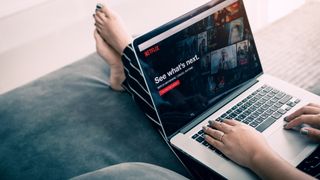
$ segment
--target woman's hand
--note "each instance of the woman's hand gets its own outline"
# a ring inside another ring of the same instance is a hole
[[[301,108],[292,114],[285,118],[285,122],[286,120],[288,122],[286,126],[283,128],[288,129],[289,129],[300,126],[305,124],[311,126],[309,127],[304,127],[300,129],[301,134],[305,135],[319,142],[320,142],[320,105],[314,104],[311,103]]]
[[[223,122],[209,121],[210,127],[203,127],[204,132],[206,133],[205,140],[216,148],[232,160],[241,165],[246,167],[251,168],[258,159],[265,157],[273,156],[275,154],[268,145],[266,141],[262,135],[257,131],[253,128],[237,121],[233,120],[226,120]]]
[[[287,162],[274,152],[271,149],[264,138],[260,133],[250,126],[244,124],[234,120],[225,120],[223,123],[214,121],[210,122],[210,127],[203,127],[205,134],[205,140],[219,150],[228,157],[232,160],[241,165],[247,167],[253,171],[259,176],[263,179],[315,179],[310,176],[298,170]]]

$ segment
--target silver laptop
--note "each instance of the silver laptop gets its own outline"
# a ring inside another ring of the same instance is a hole
[[[298,130],[283,130],[284,123],[283,118],[303,106],[311,102],[320,104],[320,97],[263,73],[262,67],[242,0],[226,0],[224,1],[212,1],[148,33],[135,39],[133,43],[138,62],[149,91],[152,96],[152,101],[166,139],[175,147],[184,153],[228,179],[253,179],[258,178],[252,172],[234,163],[213,147],[204,141],[202,127],[208,124],[208,120],[235,119],[253,127],[264,135],[271,147],[292,165],[296,166],[317,148],[317,144],[300,135]]]

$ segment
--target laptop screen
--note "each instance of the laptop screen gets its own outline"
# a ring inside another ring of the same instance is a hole
[[[140,66],[141,67],[159,117],[167,137],[171,135],[211,107],[233,90],[240,85],[262,73],[262,69],[251,31],[242,1],[236,0],[228,0],[217,3],[213,1],[174,21],[139,38],[135,41],[135,45]]]

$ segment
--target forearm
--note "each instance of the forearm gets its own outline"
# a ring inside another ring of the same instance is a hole
[[[260,177],[263,179],[291,179],[291,180],[295,179],[299,180],[303,179],[305,180],[310,179],[314,179],[314,178],[300,171],[294,167],[274,153],[270,152],[266,152],[268,153],[262,153],[254,158],[253,162],[250,168]]]

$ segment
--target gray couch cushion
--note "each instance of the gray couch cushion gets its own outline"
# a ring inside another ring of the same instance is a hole
[[[25,86],[0,96],[0,179],[18,179],[22,178],[33,179],[65,179],[108,166],[124,162],[147,162],[168,168],[184,175],[188,175],[157,132],[152,128],[151,124],[140,111],[127,93],[113,92],[106,83],[108,72],[108,66],[96,55],[91,55],[86,58]]]

